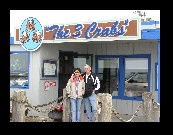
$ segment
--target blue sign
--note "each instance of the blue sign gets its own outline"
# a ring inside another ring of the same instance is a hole
[[[30,17],[26,19],[25,19],[20,28],[20,30],[19,35],[21,44],[24,49],[28,51],[34,51],[38,49],[41,45],[43,41],[44,35],[44,31],[42,26],[39,21],[36,18]]]

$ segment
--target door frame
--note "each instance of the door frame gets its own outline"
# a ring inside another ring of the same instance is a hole
[[[92,70],[93,68],[93,54],[78,54],[76,51],[76,55],[75,53],[74,58],[80,56],[86,56],[88,58],[90,55],[91,57],[91,66],[90,64]],[[87,63],[86,62],[86,64],[87,64]]]
[[[70,51],[62,50],[58,50],[58,53],[60,53],[61,52],[67,54],[68,54],[68,53],[73,55],[75,59],[76,58],[79,56],[84,56],[85,57],[86,55],[86,59],[87,58],[91,57],[91,65],[90,65],[92,69],[93,67],[93,54],[78,54],[78,52]],[[61,95],[59,95],[60,91],[60,71],[59,73],[60,69],[60,64],[58,64],[59,66],[58,67],[58,97],[63,96]],[[73,64],[73,69],[74,67],[74,62]],[[58,54],[58,58],[60,55]],[[61,93],[63,94],[63,92]]]

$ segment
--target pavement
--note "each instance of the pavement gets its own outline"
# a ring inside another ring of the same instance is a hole
[[[63,121],[58,121],[48,118],[50,117],[47,117],[43,116],[45,117],[40,117],[28,116],[26,120],[26,122],[61,122]],[[132,116],[130,115],[118,115],[126,122],[146,122],[146,120],[144,116],[137,116],[131,121]],[[112,115],[112,122],[121,122],[121,120],[117,118],[113,113]],[[85,112],[84,122],[88,122],[87,119],[86,113]],[[10,121],[11,122],[12,122],[11,118]]]
[[[121,119],[125,122],[147,122],[146,118],[143,116],[135,116],[133,120],[132,118],[132,115],[127,115],[119,114],[120,119],[119,117],[118,119],[115,114],[112,114],[112,122],[121,122]],[[61,121],[57,121],[48,117],[42,116],[44,117],[32,116],[27,116],[26,118],[26,122],[63,122]],[[84,117],[83,122],[88,122],[86,113],[84,113]],[[159,121],[156,117],[155,120],[152,122],[159,122]],[[10,118],[10,122],[12,122],[11,120]]]
[[[120,117],[126,122],[146,122],[146,118],[143,116],[137,116],[133,119],[132,120],[132,115],[127,115],[119,114]],[[115,114],[112,114],[112,122],[121,122],[121,120],[117,118]],[[84,116],[84,122],[88,122],[87,119],[86,113],[84,114],[85,118]]]
[[[121,118],[126,122],[146,122],[146,118],[143,116],[137,116],[132,120],[131,121],[132,115],[120,115]],[[121,122],[113,113],[112,118],[112,122]]]

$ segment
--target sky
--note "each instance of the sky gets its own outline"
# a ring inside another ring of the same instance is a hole
[[[100,21],[116,19],[120,19],[120,18],[124,19],[133,17],[138,16],[132,12],[136,11],[134,10],[10,10],[10,30],[11,36],[14,36],[14,31],[16,27],[20,27],[24,21],[26,19],[29,17],[33,17],[37,19],[42,25],[43,26],[55,24],[61,24],[78,23],[82,23],[96,21]],[[141,11],[146,13],[146,17],[149,18],[151,18],[156,21],[160,21],[160,10],[141,10]]]

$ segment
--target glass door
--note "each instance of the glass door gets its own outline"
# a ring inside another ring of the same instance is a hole
[[[119,72],[118,74],[119,70],[119,58],[98,58],[98,77],[100,81],[100,88],[99,93],[108,93],[113,95],[111,96],[117,96],[118,94],[118,78]]]
[[[58,77],[59,75],[58,79],[59,77],[58,93],[58,97],[64,96],[63,95],[63,89],[66,87],[68,80],[71,76],[71,75],[73,72],[74,64],[73,66],[74,58],[74,52],[70,51],[60,51],[59,54],[59,73]]]
[[[93,54],[75,54],[74,57],[74,68],[80,68],[81,69],[81,73],[84,73],[84,65],[87,64],[91,66],[91,69],[93,69]]]
[[[59,51],[59,73],[58,77],[59,75],[58,96],[59,97],[63,96],[63,89],[66,87],[67,83],[73,72],[73,69],[76,68],[81,68],[81,72],[84,72],[84,66],[85,64],[89,64],[92,68],[93,62],[93,55],[91,54],[77,54],[76,52],[70,51]]]

